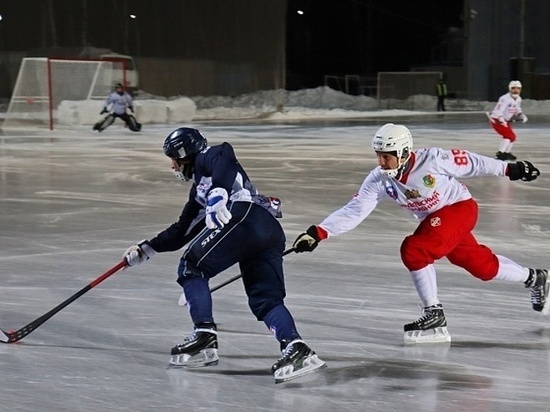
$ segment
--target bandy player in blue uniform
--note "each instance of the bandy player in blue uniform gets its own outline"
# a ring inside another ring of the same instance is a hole
[[[423,317],[403,327],[405,343],[446,342],[451,340],[442,306],[439,300],[434,262],[446,256],[451,263],[464,269],[477,278],[486,281],[496,280],[522,283],[531,290],[531,301],[534,310],[544,312],[549,309],[547,299],[549,287],[547,270],[524,267],[501,255],[497,255],[488,247],[478,243],[473,233],[478,217],[478,206],[468,189],[459,179],[480,176],[505,176],[512,180],[533,181],[540,175],[539,170],[528,161],[510,163],[458,149],[448,150],[437,148],[430,148],[413,151],[413,137],[406,126],[387,123],[376,132],[371,144],[376,154],[379,166],[370,172],[355,195],[346,205],[330,214],[318,225],[311,226],[295,240],[294,247],[297,252],[313,251],[321,240],[346,233],[359,225],[383,199],[389,199],[412,214],[419,222],[417,229],[403,240],[400,252],[402,262],[409,271],[423,307]]]
[[[279,201],[259,194],[237,159],[232,146],[228,143],[208,147],[207,141],[198,130],[191,128],[179,128],[168,135],[164,143],[164,153],[171,159],[173,171],[180,180],[192,181],[189,197],[177,222],[149,240],[144,240],[130,247],[123,255],[129,266],[135,266],[148,260],[156,253],[178,250],[189,243],[180,261],[177,281],[183,288],[194,327],[193,333],[171,351],[170,365],[176,367],[202,367],[218,364],[217,328],[214,322],[209,280],[238,262],[240,269],[250,309],[259,321],[263,321],[279,342],[283,356],[271,367],[277,383],[300,377],[326,365],[304,342],[298,332],[293,317],[284,304],[285,292],[283,265],[283,254],[286,238],[283,230],[276,218],[281,216]]]

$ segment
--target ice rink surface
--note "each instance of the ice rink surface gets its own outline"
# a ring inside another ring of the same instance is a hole
[[[181,252],[160,254],[141,266],[117,273],[71,304],[16,344],[0,344],[0,402],[4,411],[410,411],[429,412],[550,411],[550,319],[533,311],[524,285],[494,281],[485,284],[444,260],[437,263],[440,298],[445,307],[453,343],[404,347],[402,326],[420,317],[419,302],[410,278],[399,258],[400,241],[417,227],[414,218],[387,201],[353,232],[323,242],[314,252],[286,256],[287,303],[305,340],[328,365],[327,369],[301,379],[275,385],[269,368],[279,356],[277,341],[249,311],[240,280],[214,292],[214,311],[219,330],[219,366],[193,370],[168,369],[169,350],[193,329],[185,308],[177,305],[180,292],[175,273]],[[153,236],[177,219],[190,185],[176,180],[162,151],[163,138],[176,126],[145,126],[141,134],[132,133],[117,123],[99,135],[84,127],[61,130],[22,130],[0,133],[0,329],[19,329],[63,301],[120,261],[122,253],[133,243]],[[211,145],[229,141],[261,193],[282,198],[288,248],[299,233],[348,201],[376,161],[369,144],[373,134],[388,118],[340,122],[266,123],[210,123],[186,125],[201,128]],[[511,182],[506,178],[477,178],[464,180],[481,206],[476,237],[496,252],[531,267],[550,267],[550,118],[530,116],[530,123],[515,126],[519,138],[513,153],[538,165],[542,175],[534,183]],[[410,126],[417,148],[432,146],[466,149],[493,157],[500,141],[481,115],[448,115],[390,120]],[[235,266],[211,280],[212,287],[239,273]]]

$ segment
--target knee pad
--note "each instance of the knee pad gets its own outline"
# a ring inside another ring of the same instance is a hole
[[[128,126],[131,131],[137,132],[141,130],[141,124],[138,123],[134,116],[130,115],[128,117]]]

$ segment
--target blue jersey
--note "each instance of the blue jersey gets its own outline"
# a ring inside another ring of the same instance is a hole
[[[205,227],[204,220],[204,214],[207,195],[211,189],[219,187],[224,188],[229,195],[228,208],[235,202],[244,202],[255,203],[269,210],[274,217],[281,217],[279,200],[275,198],[269,198],[258,193],[258,192],[245,171],[238,161],[232,147],[229,143],[208,147],[196,155],[194,166],[193,182],[188,199],[178,220],[168,228],[149,241],[155,251],[160,252],[179,250]]]

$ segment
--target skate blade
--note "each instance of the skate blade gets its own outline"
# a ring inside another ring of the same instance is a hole
[[[171,355],[169,363],[169,368],[197,368],[209,366],[214,366],[218,364],[219,358],[217,353],[217,349],[212,348],[208,349],[204,349],[197,354],[193,356],[187,354]]]
[[[304,360],[301,368],[295,370],[293,365],[289,365],[279,369],[274,372],[275,382],[276,384],[286,382],[294,379],[299,378],[319,370],[323,368],[327,367],[326,363],[320,359],[317,355],[312,355],[312,356]]]
[[[451,337],[448,332],[447,327],[440,327],[424,331],[420,330],[410,331],[404,333],[404,343],[407,345],[411,344],[434,343],[440,343],[451,342]]]

